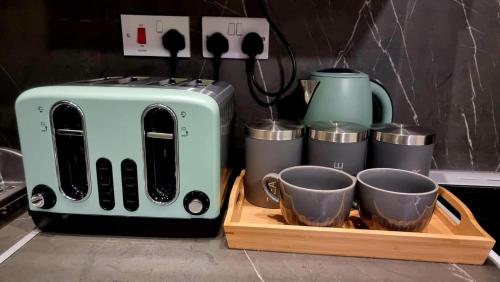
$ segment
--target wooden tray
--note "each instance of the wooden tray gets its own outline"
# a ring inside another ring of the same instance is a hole
[[[472,264],[483,264],[496,241],[485,232],[477,222],[471,212],[459,199],[446,189],[440,188],[440,196],[460,213],[461,220],[458,224],[438,205],[429,224],[423,232],[406,232],[360,229],[354,229],[352,222],[348,222],[344,228],[302,226],[294,225],[286,225],[279,209],[267,209],[254,206],[245,200],[243,184],[244,169],[235,181],[231,192],[228,209],[224,224],[224,228],[229,248],[330,255],[365,257],[440,262]],[[355,219],[359,217],[357,211],[353,210],[350,215]]]
[[[226,199],[226,195],[229,189],[228,186],[230,186],[230,185],[229,181],[232,173],[233,172],[232,169],[224,168],[220,179],[220,206],[223,206],[224,200]]]

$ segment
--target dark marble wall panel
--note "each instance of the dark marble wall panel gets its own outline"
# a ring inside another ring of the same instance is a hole
[[[289,40],[297,55],[298,78],[306,78],[311,71],[334,66],[356,68],[382,81],[391,93],[395,106],[395,121],[415,123],[435,129],[439,135],[433,165],[441,169],[500,170],[500,143],[497,129],[500,124],[500,68],[500,40],[500,3],[495,0],[380,0],[376,1],[334,0],[272,0],[270,4],[271,15]],[[140,14],[187,15],[191,17],[192,59],[180,62],[178,73],[194,77],[212,77],[211,61],[201,58],[201,16],[239,16],[262,17],[256,0],[120,1],[5,0],[0,2],[0,132],[0,143],[16,146],[17,142],[13,104],[20,91],[36,86],[108,75],[132,74],[169,75],[166,59],[122,57],[119,14],[123,13]],[[255,118],[293,116],[297,111],[292,105],[294,100],[301,99],[296,91],[274,108],[261,108],[253,101],[246,87],[243,60],[224,60],[220,78],[234,85],[237,91],[236,143],[241,152],[244,121]],[[271,38],[270,59],[259,62],[257,76],[268,89],[276,89],[280,83],[279,65],[283,65],[285,76],[289,70],[289,63],[283,48],[274,34]]]

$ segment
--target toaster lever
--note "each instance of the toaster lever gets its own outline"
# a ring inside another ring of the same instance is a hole
[[[83,136],[83,130],[65,129],[57,129],[56,131],[58,135],[73,136]]]
[[[152,202],[162,205],[174,201],[178,193],[178,188],[177,171],[178,167],[177,162],[177,150],[176,146],[177,142],[177,130],[175,114],[171,109],[163,105],[152,105],[143,112],[143,125],[144,131],[143,136],[145,168],[146,174],[145,182],[147,191],[147,195]]]
[[[146,135],[149,138],[160,139],[173,140],[174,138],[173,134],[171,133],[152,132],[151,132],[147,132]]]
[[[75,201],[85,200],[89,195],[91,187],[90,182],[89,162],[88,161],[85,128],[85,122],[83,113],[79,107],[71,102],[61,101],[56,104],[51,111],[51,119],[54,132],[53,140],[55,152],[57,173],[59,180],[59,190],[68,198]]]

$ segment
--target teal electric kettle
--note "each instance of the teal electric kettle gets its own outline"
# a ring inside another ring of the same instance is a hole
[[[369,79],[368,75],[364,73],[349,69],[337,68],[333,68],[312,72],[310,80],[301,80],[300,83],[304,91],[304,98],[308,107],[303,122],[304,125],[309,125],[313,122],[320,121],[339,121],[352,122],[367,126],[378,122],[387,123],[392,122],[392,103],[389,95],[381,83]],[[377,120],[374,120],[373,113],[374,105],[378,115]]]

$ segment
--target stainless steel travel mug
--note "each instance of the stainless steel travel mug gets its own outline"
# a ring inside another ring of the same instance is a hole
[[[307,163],[311,165],[324,166],[342,170],[354,176],[360,171],[365,168],[367,148],[367,141],[369,128],[355,123],[345,122],[317,122],[311,124],[308,128],[307,153]]]
[[[251,203],[257,206],[268,208],[279,208],[279,205],[270,199],[262,189],[262,178],[267,174],[272,172],[277,173],[286,168],[302,164],[301,163],[304,128],[302,125],[291,121],[281,120],[271,120],[268,119],[250,122],[245,125],[246,134],[245,141],[245,161],[246,171],[244,183],[244,190],[246,199]],[[271,186],[277,187],[278,183],[270,183]]]
[[[435,132],[427,128],[415,125],[392,123],[386,124],[378,124],[372,125],[372,133],[370,153],[370,167],[375,168],[396,168],[416,172],[428,176],[431,164],[435,139]]]

